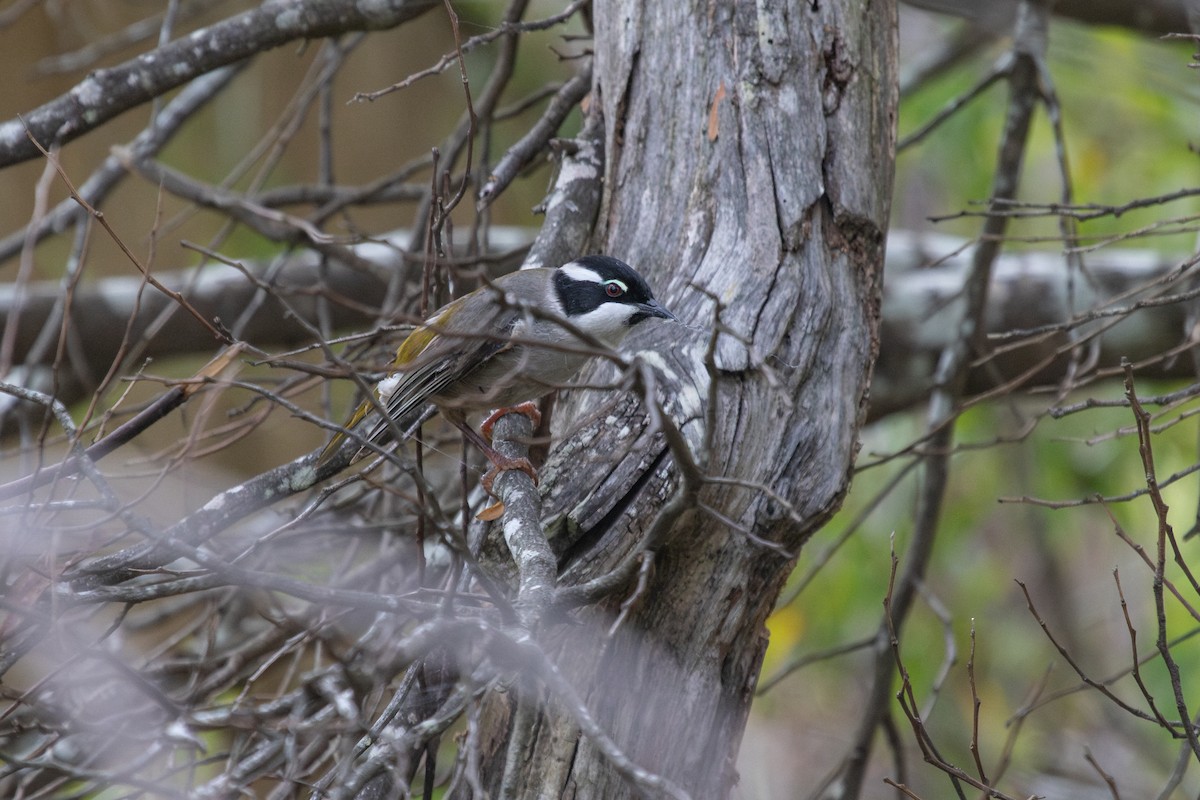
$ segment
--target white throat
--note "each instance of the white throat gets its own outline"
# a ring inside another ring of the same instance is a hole
[[[610,347],[617,347],[631,329],[627,321],[639,310],[636,306],[622,303],[605,303],[591,311],[571,318],[571,322],[582,330],[595,337]]]

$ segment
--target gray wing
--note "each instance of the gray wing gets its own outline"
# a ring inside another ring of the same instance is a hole
[[[497,336],[485,339],[475,338],[462,338],[463,329],[470,323],[447,327],[416,359],[417,363],[399,376],[399,382],[387,401],[386,410],[391,419],[401,421],[428,403],[431,398],[446,394],[455,385],[483,367],[495,356],[513,347],[507,338],[518,318],[518,314],[510,313]],[[390,438],[391,426],[387,419],[380,419],[371,430],[369,437],[372,441],[380,442]]]

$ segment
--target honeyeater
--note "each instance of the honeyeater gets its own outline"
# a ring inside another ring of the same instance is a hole
[[[379,404],[392,420],[400,420],[429,403],[483,452],[495,467],[483,481],[487,490],[499,470],[520,469],[535,475],[527,459],[510,459],[497,452],[489,443],[491,422],[520,403],[519,412],[537,414],[530,402],[567,383],[596,351],[573,328],[614,349],[634,327],[651,318],[676,320],[673,314],[657,302],[645,280],[629,265],[611,256],[588,255],[554,268],[531,268],[507,274],[440,308],[400,344],[388,375],[376,387]],[[364,436],[373,443],[382,444],[390,438],[392,426],[387,419],[379,419]],[[466,422],[467,412],[500,408],[484,423],[485,438]],[[368,401],[361,404],[344,428],[353,429],[376,406]],[[322,452],[323,462],[342,446],[346,433],[337,433]]]

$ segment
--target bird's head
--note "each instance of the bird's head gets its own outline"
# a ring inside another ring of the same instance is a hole
[[[553,280],[556,297],[567,319],[579,328],[612,346],[617,345],[633,327],[649,318],[677,319],[672,313],[656,301],[648,284],[631,266],[615,258],[601,255],[583,256],[556,269]]]

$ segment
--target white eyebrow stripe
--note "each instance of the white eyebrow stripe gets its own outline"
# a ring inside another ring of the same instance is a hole
[[[574,262],[561,266],[561,271],[573,280],[580,281],[587,281],[599,284],[603,281],[602,277],[596,272],[588,268],[581,266]]]

